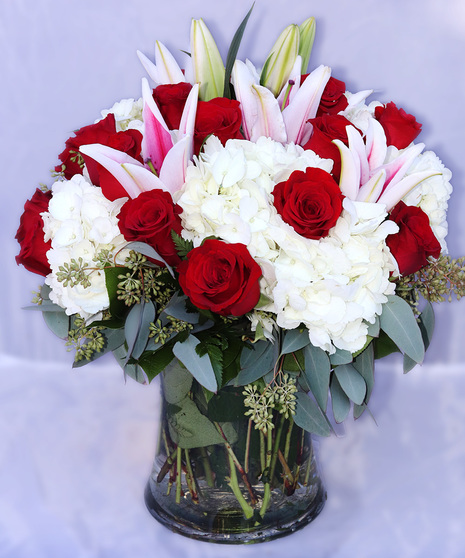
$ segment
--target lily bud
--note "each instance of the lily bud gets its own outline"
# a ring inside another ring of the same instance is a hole
[[[200,89],[199,96],[201,100],[206,101],[222,96],[224,87],[225,71],[224,65],[220,54],[216,44],[210,32],[202,19],[198,20],[192,19],[190,41],[192,62],[194,74],[194,81],[200,85]]]
[[[315,18],[311,17],[304,21],[299,27],[299,35],[300,37],[298,54],[302,57],[302,74],[306,73],[315,37],[316,25]]]
[[[287,82],[299,51],[299,27],[294,24],[285,28],[276,41],[268,56],[262,72],[260,83],[264,86],[271,90],[276,98]]]

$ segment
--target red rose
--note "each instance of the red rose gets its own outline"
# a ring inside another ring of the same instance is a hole
[[[228,244],[216,239],[207,239],[202,245],[190,251],[187,256],[187,260],[183,260],[178,268],[180,285],[182,289],[196,307],[209,310],[222,315],[228,315],[241,316],[252,310],[258,302],[260,295],[259,279],[262,274],[260,267],[251,256],[246,246],[242,244]]]
[[[45,242],[43,229],[44,225],[43,220],[40,214],[48,210],[49,202],[52,195],[50,191],[46,192],[37,189],[30,201],[26,201],[24,208],[24,212],[20,219],[20,224],[16,236],[21,248],[20,252],[16,259],[18,265],[22,264],[27,270],[38,274],[44,276],[48,275],[51,271],[46,255],[47,251],[51,248],[51,241]]]
[[[409,275],[417,271],[428,263],[426,259],[430,256],[436,258],[440,257],[441,247],[430,226],[429,218],[425,212],[418,207],[406,205],[402,200],[392,209],[389,219],[393,220],[400,228],[399,232],[387,237],[386,242],[398,264],[401,275]]]
[[[416,121],[414,116],[406,113],[402,108],[398,108],[392,101],[384,106],[379,106],[375,108],[374,116],[381,124],[385,132],[387,140],[387,145],[392,145],[399,149],[405,148],[418,136],[421,131],[422,125]]]
[[[65,167],[64,174],[65,178],[69,180],[74,174],[83,174],[83,169],[82,162],[85,161],[91,181],[94,185],[99,186],[103,175],[106,178],[109,173],[90,157],[79,155],[79,146],[97,143],[122,151],[142,162],[140,155],[141,149],[142,134],[136,130],[127,130],[123,132],[116,132],[115,116],[111,113],[102,120],[96,123],[82,128],[76,131],[74,136],[67,140],[65,150],[59,155],[59,159],[64,163]],[[128,196],[122,187],[120,187],[121,193],[119,197]],[[56,172],[61,172],[61,164],[55,167]]]
[[[180,218],[181,208],[173,203],[171,196],[168,192],[158,189],[141,193],[137,198],[128,200],[123,206],[118,216],[120,230],[126,240],[145,242],[154,248],[166,261],[170,265],[176,266],[180,261],[175,249],[174,243],[171,236],[171,229],[180,235],[182,228]]]
[[[182,82],[177,84],[166,84],[160,85],[153,90],[153,97],[169,129],[178,131],[182,114],[186,100],[192,88],[191,83]]]
[[[200,101],[198,103],[195,125],[194,136],[194,152],[197,156],[205,139],[212,134],[219,138],[223,145],[229,139],[243,139],[240,129],[242,121],[242,116],[240,108],[240,102],[220,97],[206,102]]]
[[[316,240],[328,235],[329,230],[334,226],[341,213],[343,196],[338,185],[329,173],[317,168],[307,168],[305,172],[301,171],[294,171],[286,182],[277,183],[273,191],[274,205],[284,221],[290,225],[303,237]]]
[[[330,115],[324,114],[323,116],[308,120],[313,126],[313,133],[309,141],[302,147],[313,151],[322,158],[332,159],[334,163],[331,173],[338,182],[341,170],[341,160],[338,147],[331,141],[338,139],[348,146],[348,141],[346,127],[352,124],[343,115]]]
[[[332,77],[330,78],[326,85],[322,95],[316,117],[322,116],[324,114],[336,114],[343,110],[349,105],[346,96],[344,95],[346,87],[344,82]]]

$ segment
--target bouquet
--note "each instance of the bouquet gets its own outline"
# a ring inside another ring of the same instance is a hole
[[[374,361],[395,351],[403,353],[405,372],[422,362],[435,326],[432,303],[464,294],[463,260],[452,260],[447,254],[447,203],[452,191],[450,170],[418,140],[422,124],[392,102],[367,101],[373,91],[349,92],[324,64],[307,71],[315,33],[315,19],[285,28],[260,68],[237,56],[250,11],[234,35],[225,64],[203,19],[191,21],[190,55],[182,66],[161,42],[156,41],[154,61],[137,53],[150,79],[142,79],[142,98],[118,101],[92,124],[79,128],[67,141],[49,187],[38,188],[26,205],[16,237],[22,247],[16,262],[46,278],[34,300],[49,327],[75,351],[75,368],[112,352],[126,375],[146,384],[161,374],[164,382],[164,410],[158,468],[152,478],[153,514],[166,523],[168,511],[175,517],[182,502],[201,506],[202,494],[215,487],[238,505],[241,519],[227,533],[260,529],[281,495],[292,497],[313,485],[321,500],[322,493],[307,432],[325,436],[352,411],[356,419],[367,409],[374,384]],[[156,484],[163,485],[163,496],[153,496]],[[314,506],[307,522],[320,510]],[[167,499],[173,485],[173,502]]]

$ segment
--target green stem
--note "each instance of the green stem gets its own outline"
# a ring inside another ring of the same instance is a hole
[[[292,416],[290,416],[289,419],[289,424],[286,437],[284,454],[284,458],[287,463],[289,455],[290,448],[291,438],[294,422]]]
[[[182,468],[181,460],[182,452],[181,454],[181,449],[178,445],[177,449],[177,453],[176,474],[176,503],[179,504],[181,499],[181,466]]]
[[[208,486],[212,488],[214,487],[214,479],[208,456],[206,449],[203,446],[200,450],[202,462],[204,469],[206,481]]]
[[[194,476],[190,460],[189,449],[184,450],[185,455],[186,467],[186,479],[191,496],[192,500],[194,504],[198,504],[198,495],[195,487],[195,483]]]
[[[269,425],[267,428],[267,444],[266,463],[266,467],[264,472],[265,480],[264,494],[262,504],[260,511],[260,516],[263,517],[269,504],[271,496],[271,491],[270,480],[271,482],[270,471],[271,463],[273,447],[272,434],[272,429]]]
[[[246,518],[249,519],[253,516],[253,509],[247,502],[241,493],[238,481],[236,470],[236,466],[230,454],[228,453],[229,464],[230,472],[230,476],[228,484],[229,485],[242,509]]]
[[[309,456],[307,460],[307,468],[304,482],[304,486],[308,486],[309,479],[311,470],[312,469],[313,449],[313,445],[311,445],[310,448],[310,452]]]
[[[247,474],[249,471],[249,463],[250,447],[251,437],[252,419],[249,419],[248,424],[247,436],[246,441],[246,446],[244,462],[244,469]]]
[[[214,423],[218,431],[224,440],[225,446],[236,467],[240,473],[243,481],[249,493],[251,500],[252,505],[255,505],[257,501],[251,485],[247,475],[240,463],[227,439],[219,423],[215,422]]]
[[[175,457],[176,457],[177,450],[174,450],[171,455],[169,455],[160,470],[157,477],[157,483],[161,483],[164,478],[173,465]]]
[[[281,414],[278,428],[276,433],[273,450],[272,457],[270,468],[270,483],[273,483],[274,476],[278,454],[280,442],[282,434],[284,423],[285,418]]]
[[[265,467],[265,447],[264,434],[262,430],[259,431],[260,437],[260,461],[262,474],[263,474]]]

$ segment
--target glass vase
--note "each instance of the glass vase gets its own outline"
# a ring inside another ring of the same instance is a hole
[[[319,475],[310,433],[296,426],[292,418],[271,410],[267,424],[257,425],[246,413],[244,387],[224,387],[214,395],[205,391],[179,362],[174,361],[161,375],[161,412],[158,444],[152,472],[145,490],[146,505],[151,514],[170,530],[195,539],[218,543],[243,544],[266,541],[286,535],[306,525],[320,513],[326,499],[326,493]]]

